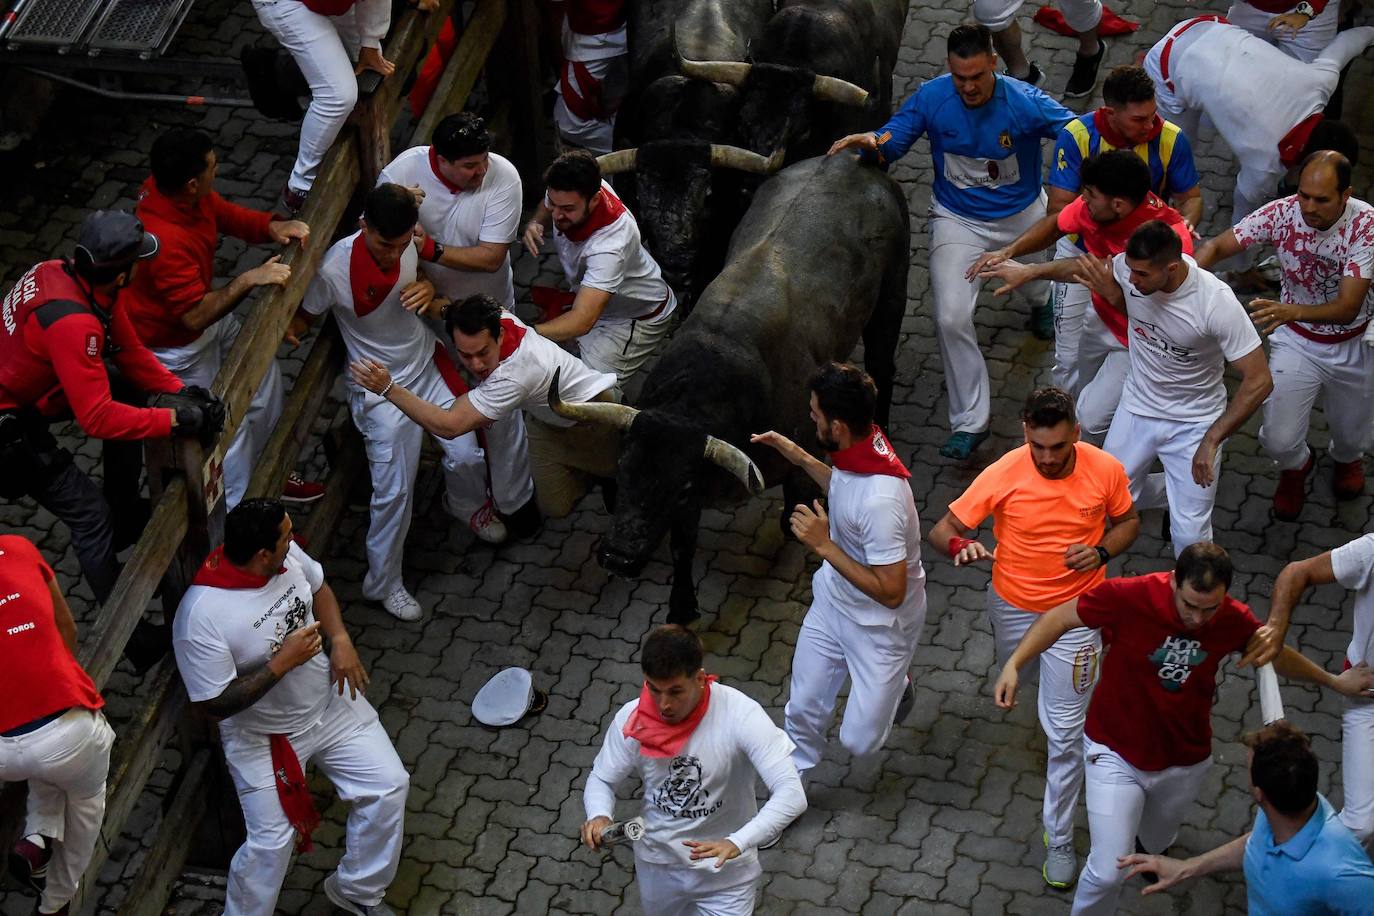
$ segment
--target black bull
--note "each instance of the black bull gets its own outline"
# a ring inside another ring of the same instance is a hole
[[[668,344],[645,383],[638,408],[604,404],[564,404],[550,396],[556,411],[584,421],[612,423],[625,430],[619,459],[614,520],[597,553],[600,564],[613,573],[637,576],[666,533],[671,531],[674,574],[668,620],[684,623],[698,616],[692,568],[700,511],[728,479],[711,465],[725,468],[758,495],[764,486],[746,452],[757,459],[766,481],[783,482],[786,507],[810,485],[771,449],[749,446],[749,434],[774,428],[817,452],[806,384],[815,369],[826,361],[847,358],[862,335],[866,366],[879,388],[878,422],[886,426],[895,369],[895,351],[905,306],[909,253],[909,220],[906,202],[898,187],[880,172],[846,155],[808,160],[782,171],[763,185],[732,240],[725,269],[705,290],[695,310]]]

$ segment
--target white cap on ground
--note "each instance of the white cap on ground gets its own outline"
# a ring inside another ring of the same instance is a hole
[[[501,727],[514,724],[532,710],[537,711],[547,702],[546,697],[533,687],[531,671],[523,668],[508,667],[495,674],[478,692],[472,703],[472,715],[481,723],[488,726]]]

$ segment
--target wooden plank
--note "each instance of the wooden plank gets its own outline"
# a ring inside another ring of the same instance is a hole
[[[486,63],[504,27],[507,14],[506,0],[480,0],[466,26],[425,110],[411,135],[410,146],[424,145],[429,143],[435,127],[444,117],[462,110]]]
[[[182,777],[157,833],[156,839],[144,858],[142,867],[128,890],[118,916],[161,916],[175,881],[180,875],[191,845],[186,839],[193,835],[205,811],[204,796],[208,777],[212,751],[203,749],[197,752],[182,772]]]
[[[294,467],[323,404],[329,395],[343,362],[344,348],[336,323],[330,316],[325,321],[297,378],[277,424],[257,461],[247,491],[247,497],[273,496],[281,492],[287,477]]]
[[[512,160],[522,176],[542,175],[547,150],[552,148],[550,129],[542,110],[543,87],[539,82],[539,32],[541,20],[533,0],[509,0],[510,7],[502,34],[498,53],[499,65],[489,68],[488,77],[493,89],[491,97],[509,100],[511,106]],[[537,182],[526,181],[524,190],[527,204],[543,193]]]

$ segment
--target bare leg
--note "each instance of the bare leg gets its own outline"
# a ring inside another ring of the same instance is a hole
[[[1019,79],[1028,75],[1030,65],[1022,48],[1022,36],[1019,23],[1013,21],[1005,30],[992,33],[993,42],[998,54],[1004,61],[1008,74]],[[1093,33],[1095,41],[1096,29]]]
[[[1090,57],[1098,54],[1099,44],[1099,27],[1095,25],[1092,29],[1076,33],[1080,44],[1076,54],[1085,57]]]

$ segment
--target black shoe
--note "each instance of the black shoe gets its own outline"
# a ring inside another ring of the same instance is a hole
[[[1032,306],[1029,321],[1029,327],[1032,334],[1036,339],[1044,341],[1051,341],[1055,340],[1054,314],[1052,301],[1048,301],[1043,304]]]
[[[1105,43],[1100,37],[1098,41],[1099,48],[1096,54],[1090,56],[1076,55],[1073,69],[1065,90],[1065,98],[1079,98],[1091,95],[1096,85],[1099,68],[1105,54]]]
[[[896,708],[893,721],[894,726],[903,724],[909,716],[914,707],[916,698],[913,683],[908,674],[902,696]]]
[[[542,525],[542,517],[537,507],[535,499],[531,497],[526,503],[509,515],[503,513],[501,517],[506,526],[509,539],[523,539],[536,534]]]
[[[1150,871],[1143,871],[1138,874],[1146,883],[1152,885],[1158,883],[1159,879],[1157,873]],[[1137,836],[1135,839],[1135,851],[1137,854],[1150,855]]]
[[[139,622],[124,649],[123,656],[130,662],[137,676],[142,677],[168,653],[171,648],[171,628],[168,624],[154,625],[145,620]]]
[[[1006,75],[1019,80],[1029,85],[1039,87],[1043,81],[1044,77],[1043,73],[1034,62],[1028,62],[1028,71],[1026,76],[1018,78],[1013,76],[1008,72]]]
[[[1169,510],[1166,508],[1163,512],[1161,520],[1161,524],[1159,536],[1161,542],[1167,543],[1171,543],[1171,523]]]

